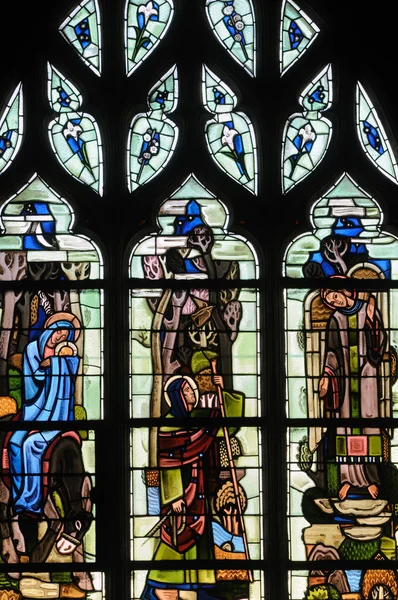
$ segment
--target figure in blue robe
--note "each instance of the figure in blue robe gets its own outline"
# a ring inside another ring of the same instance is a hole
[[[63,341],[74,341],[78,335],[72,322],[66,319],[66,313],[62,313],[59,320],[51,322],[37,339],[26,346],[23,356],[24,401],[22,411],[22,421],[74,421],[74,397],[75,381],[79,363],[79,356],[55,355],[55,347]],[[10,439],[9,449],[10,457],[10,468],[12,476],[12,499],[15,513],[27,512],[39,515],[42,511],[43,494],[42,489],[42,464],[43,456],[49,445],[61,431],[58,430],[37,432],[21,431],[14,432]]]

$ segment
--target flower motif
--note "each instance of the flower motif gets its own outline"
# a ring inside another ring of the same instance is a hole
[[[65,138],[71,137],[75,140],[77,141],[80,135],[83,131],[81,127],[78,125],[73,124],[71,121],[68,121],[66,127],[63,132]]]
[[[159,8],[156,2],[150,1],[146,4],[139,5],[137,12],[138,17],[138,21],[141,30],[146,26],[149,20],[157,21],[159,13]],[[142,15],[144,19],[142,23],[139,15]]]
[[[231,150],[232,151],[236,150],[235,149],[234,142],[234,138],[238,135],[239,135],[238,131],[225,125],[223,131],[223,135],[221,141],[223,146],[227,145]]]
[[[312,129],[310,124],[308,122],[304,127],[299,130],[299,135],[301,136],[302,140],[302,145],[304,145],[309,141],[314,141],[316,137],[315,133]]]

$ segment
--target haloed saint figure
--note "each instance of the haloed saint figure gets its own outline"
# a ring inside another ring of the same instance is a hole
[[[344,289],[334,290],[326,288],[321,291],[322,302],[333,311],[328,320],[326,332],[326,346],[323,373],[319,383],[319,395],[325,404],[325,409],[333,416],[344,419],[353,418],[373,419],[379,417],[380,388],[379,383],[379,369],[386,346],[386,336],[381,315],[376,305],[375,297],[370,295],[367,301],[358,299],[356,292]],[[383,435],[380,429],[369,424],[365,427],[337,427],[334,433],[328,436],[328,452],[333,451],[338,465],[340,486],[338,492],[339,500],[344,500],[352,487],[367,491],[371,498],[378,498],[380,482],[377,465],[383,458]]]

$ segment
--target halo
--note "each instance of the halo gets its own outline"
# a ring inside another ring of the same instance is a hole
[[[48,328],[54,323],[58,321],[67,321],[71,323],[74,328],[74,340],[76,341],[80,334],[81,328],[81,324],[78,318],[74,314],[61,311],[55,313],[49,317],[46,321],[44,325],[44,329]]]
[[[199,392],[198,387],[195,381],[189,376],[176,375],[168,379],[165,385],[164,390],[164,396],[167,404],[171,407],[171,401],[167,390],[171,383],[179,379],[185,380],[190,386],[194,391],[195,396],[196,400],[194,407],[196,407],[199,401]]]
[[[73,342],[69,341],[64,341],[62,342],[61,342],[55,346],[54,351],[55,356],[59,356],[64,348],[68,348],[72,351],[71,352],[70,356],[77,356],[78,351],[76,346]]]

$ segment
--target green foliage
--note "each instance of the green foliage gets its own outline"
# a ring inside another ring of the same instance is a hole
[[[305,600],[341,600],[341,596],[337,589],[333,586],[328,584],[318,585],[312,586],[306,591],[305,596]]]
[[[310,471],[313,463],[313,455],[309,448],[308,437],[304,436],[299,442],[299,448],[297,456],[298,463],[299,469],[305,472]]]
[[[328,497],[337,497],[340,486],[339,479],[339,472],[338,465],[334,462],[327,462],[327,477]]]
[[[73,582],[72,575],[70,572],[53,572],[51,575],[51,581],[54,583],[71,583]]]
[[[341,554],[342,559],[351,560],[368,560],[372,558],[379,550],[379,540],[371,541],[357,541],[346,538],[342,544],[339,548],[340,556]]]
[[[19,582],[15,580],[9,579],[6,573],[0,573],[0,590],[17,590]],[[0,563],[1,563],[5,562],[0,557]]]
[[[74,416],[76,421],[80,421],[87,420],[87,414],[86,410],[83,406],[79,405],[75,405],[74,408]],[[83,441],[84,440],[88,438],[88,433],[86,430],[82,430],[78,432]]]
[[[22,405],[21,389],[22,383],[21,373],[15,368],[10,368],[8,371],[9,377],[8,382],[9,380],[9,396],[13,398],[17,403],[18,409],[20,409]]]

